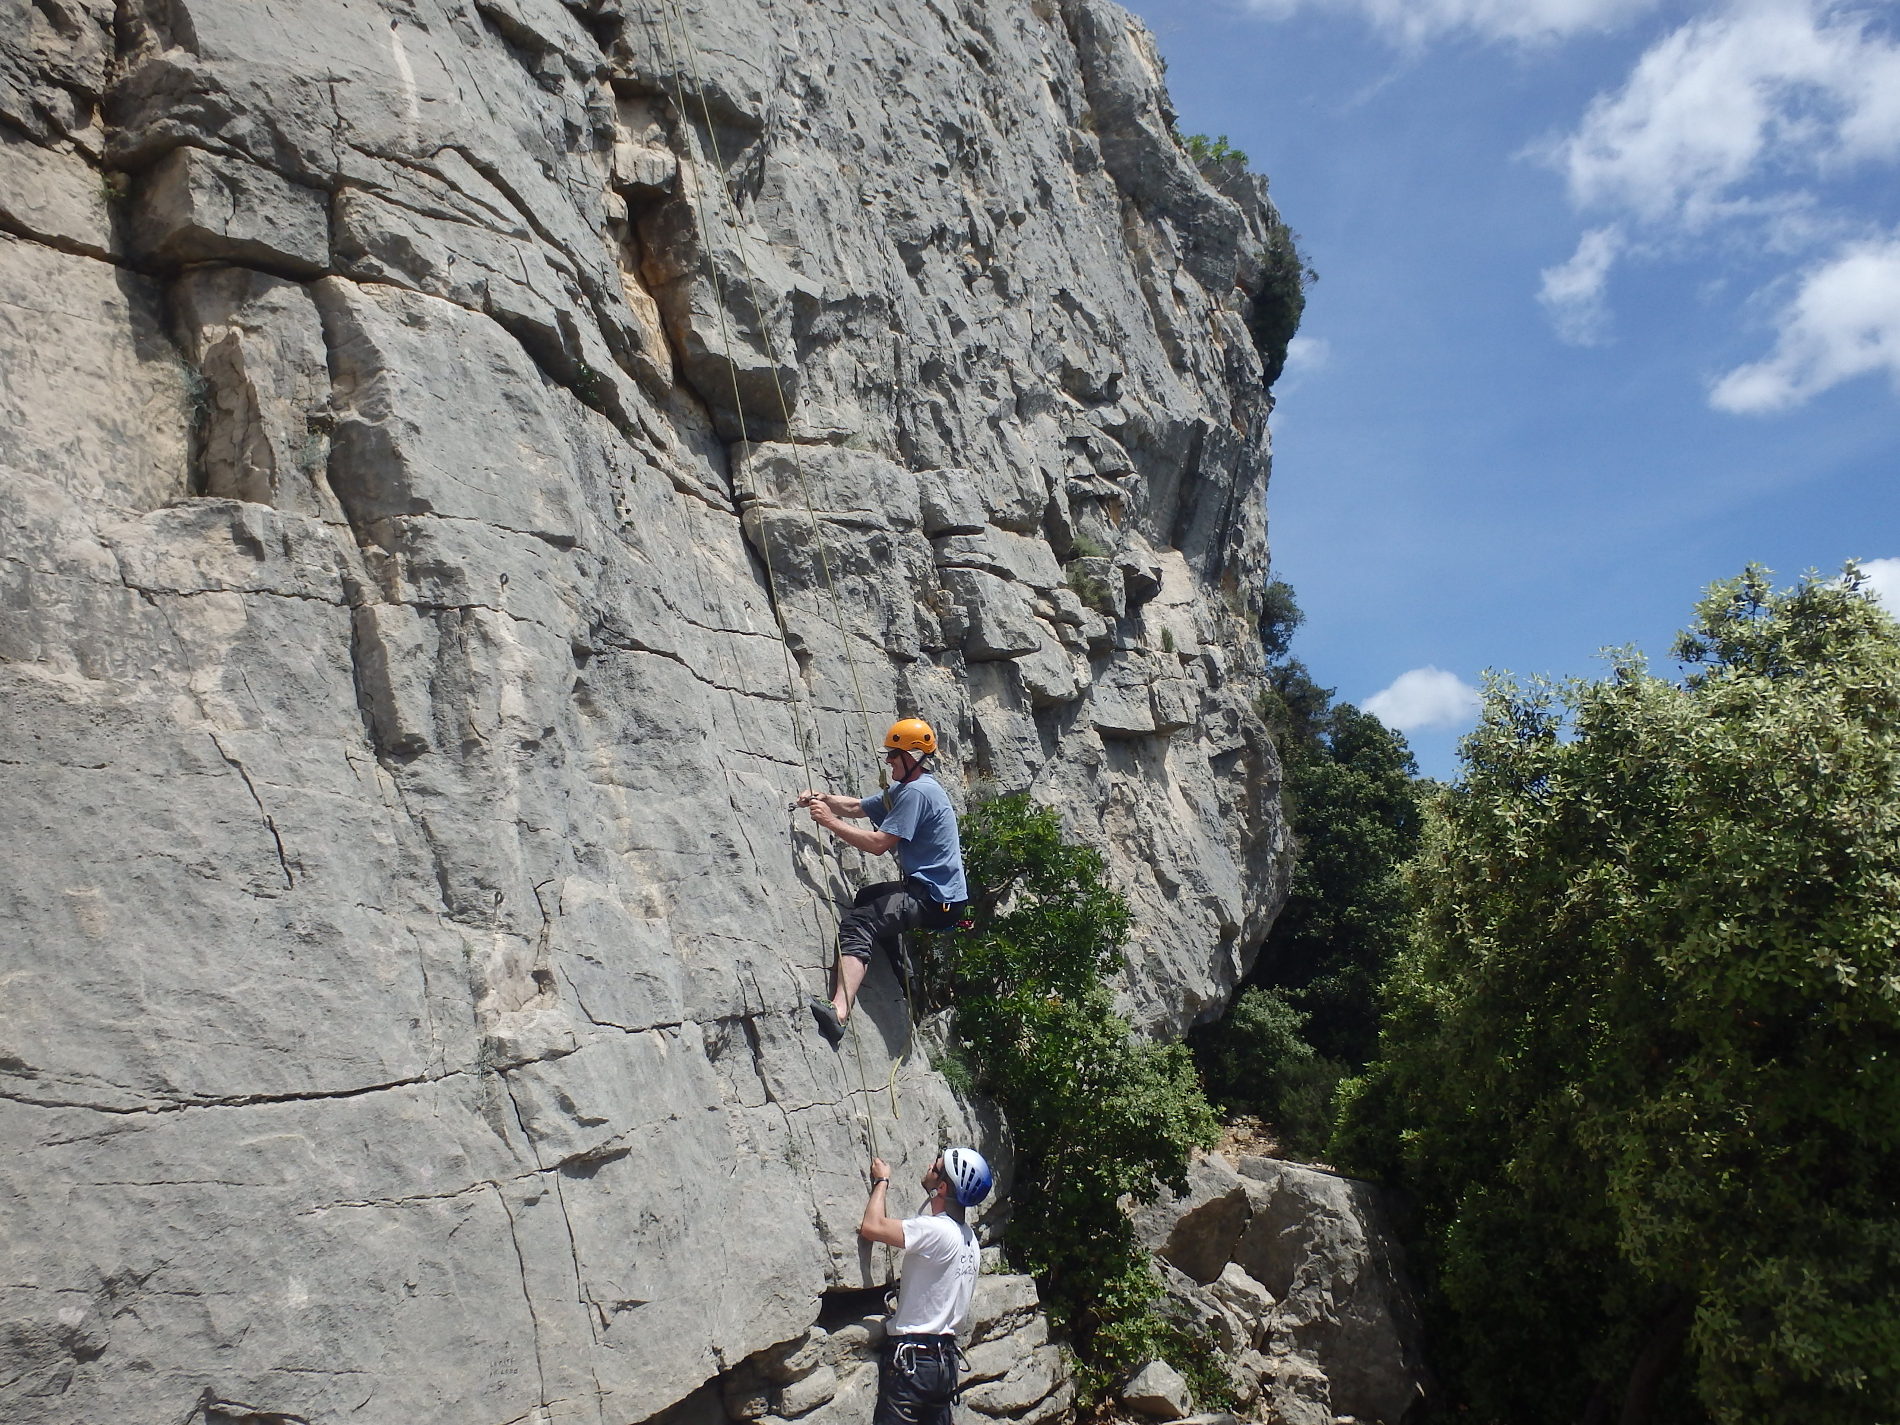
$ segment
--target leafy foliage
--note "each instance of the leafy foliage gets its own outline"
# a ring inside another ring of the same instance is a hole
[[[1268,582],[1261,595],[1258,623],[1260,641],[1269,660],[1283,659],[1287,654],[1292,637],[1304,621],[1304,613],[1298,606],[1292,587],[1283,580],[1275,579]]]
[[[1350,704],[1337,704],[1287,648],[1303,617],[1289,585],[1276,580],[1264,590],[1259,619],[1262,644],[1271,661],[1261,710],[1273,731],[1285,771],[1284,800],[1299,846],[1289,898],[1259,955],[1255,971],[1223,1020],[1195,1032],[1190,1040],[1209,1091],[1229,1112],[1252,1112],[1271,1122],[1285,1148],[1314,1157],[1325,1153],[1331,1130],[1333,1089],[1347,1072],[1363,1067],[1372,1054],[1377,1028],[1376,990],[1407,932],[1408,911],[1398,869],[1416,850],[1421,818],[1414,763],[1402,737]]]
[[[1286,658],[1269,665],[1266,688],[1259,710],[1272,732],[1283,762],[1298,760],[1301,753],[1317,745],[1323,735],[1325,721],[1331,711],[1333,691],[1316,684],[1302,660]]]
[[[956,1033],[979,1086],[1003,1108],[1014,1137],[1017,1173],[1009,1240],[1011,1256],[1037,1276],[1046,1306],[1065,1327],[1084,1368],[1084,1384],[1099,1388],[1159,1352],[1192,1366],[1182,1333],[1158,1311],[1159,1284],[1121,1203],[1154,1201],[1163,1185],[1181,1188],[1191,1149],[1213,1142],[1217,1127],[1183,1046],[1142,1043],[1113,1011],[1105,981],[1131,923],[1126,901],[1104,882],[1104,862],[1096,850],[1063,842],[1058,815],[1016,794],[979,805],[963,821],[966,869],[979,894],[972,906],[976,929],[958,937]]]
[[[1303,318],[1307,289],[1318,277],[1299,251],[1297,237],[1286,224],[1274,215],[1260,259],[1260,284],[1248,311],[1247,326],[1263,362],[1263,384],[1270,389],[1283,372],[1290,343]]]
[[[1231,164],[1243,167],[1248,163],[1247,153],[1229,144],[1228,137],[1223,134],[1214,139],[1202,134],[1180,135],[1180,141],[1197,167],[1204,167]]]
[[[1084,560],[1079,558],[1070,562],[1063,570],[1066,586],[1077,595],[1085,605],[1099,612],[1113,612],[1114,590],[1102,575],[1084,568]]]
[[[1400,869],[1417,851],[1423,821],[1416,765],[1402,736],[1351,704],[1340,703],[1315,712],[1307,720],[1308,737],[1284,740],[1288,802],[1300,849],[1287,902],[1262,953],[1261,983],[1287,988],[1309,1018],[1306,1037],[1322,1055],[1358,1067],[1371,1059],[1377,1038],[1377,990],[1409,933],[1409,908]]]
[[[1476,1420],[1528,1422],[1597,1418],[1808,1422],[1831,1425],[1899,1418],[1900,1411],[1900,889],[1900,629],[1849,576],[1777,592],[1756,568],[1711,590],[1677,649],[1694,670],[1682,683],[1662,680],[1624,653],[1600,682],[1492,684],[1460,785],[1439,790],[1410,883],[1420,908],[1418,938],[1392,976],[1380,1062],[1349,1091],[1339,1151],[1355,1166],[1404,1181],[1423,1209],[1425,1260],[1449,1322],[1441,1365],[1459,1380]]]
[[[1241,992],[1223,1019],[1196,1037],[1195,1054],[1208,1093],[1229,1112],[1253,1112],[1273,1125],[1283,1146],[1292,1152],[1313,1155],[1322,1153],[1331,1134],[1333,1093],[1346,1068],[1335,1061],[1320,1057],[1301,1034],[1309,1017],[1278,991],[1249,986]]]

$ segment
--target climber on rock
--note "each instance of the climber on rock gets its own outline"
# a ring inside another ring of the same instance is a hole
[[[881,1157],[871,1159],[871,1189],[858,1230],[862,1240],[903,1248],[898,1301],[888,1318],[879,1357],[879,1390],[871,1425],[951,1425],[958,1370],[957,1331],[969,1309],[980,1267],[980,1246],[964,1215],[988,1195],[993,1179],[988,1163],[973,1148],[951,1147],[939,1154],[920,1182],[928,1196],[924,1215],[903,1220],[888,1216],[885,1197],[891,1170]]]
[[[814,996],[810,1006],[822,1034],[837,1047],[868,967],[873,946],[881,946],[897,968],[900,935],[912,929],[944,929],[956,924],[968,899],[956,814],[946,793],[929,768],[938,746],[933,729],[921,719],[905,718],[892,725],[882,743],[892,776],[890,789],[859,798],[807,790],[799,796],[797,805],[809,807],[812,820],[843,842],[873,856],[895,852],[905,879],[870,885],[859,891],[838,929],[839,954],[830,999]],[[869,818],[874,829],[847,825],[846,818]]]

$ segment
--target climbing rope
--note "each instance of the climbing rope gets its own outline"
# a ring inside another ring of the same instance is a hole
[[[808,787],[814,786],[810,748],[798,704],[797,676],[793,665],[782,605],[768,552],[765,562],[775,621],[779,630],[795,744]],[[722,342],[728,354],[728,371],[740,441],[749,444],[745,410],[739,386],[736,363],[730,360],[732,344],[727,322],[724,287],[717,265],[709,261],[708,267],[714,287],[716,309]],[[681,68],[670,24],[662,22],[674,83],[676,102],[683,120],[687,113]],[[701,233],[710,233],[702,189],[695,178],[691,184],[691,196]],[[670,9],[677,11],[677,0],[669,0]]]
[[[811,530],[813,547],[847,665],[867,748],[876,741],[856,660],[805,471],[800,443],[793,437],[790,405],[781,379],[778,347],[758,294],[758,283],[735,200],[725,180],[725,166],[703,81],[678,0],[668,0],[659,21],[673,78],[674,98],[682,122],[689,122],[684,79],[690,75],[734,238],[756,324],[762,336],[799,493]],[[816,787],[808,741],[799,715],[797,679],[790,651],[790,634],[785,612],[789,605],[781,591],[762,501],[759,513],[759,541],[783,656],[795,735],[807,787]],[[740,443],[751,444],[726,308],[725,285],[715,261],[708,261]],[[849,1019],[870,1152],[882,1157],[858,1033],[859,1015]],[[710,244],[712,230],[701,184],[694,178],[690,192],[700,231]],[[909,1052],[915,1025],[903,1051],[893,1063],[888,1085],[894,1119],[900,1115],[895,1078]],[[879,765],[879,786],[889,788],[888,772]],[[833,976],[838,975],[834,952]]]
[[[801,500],[810,525],[813,547],[847,664],[866,748],[876,741],[843,612],[805,472],[801,445],[792,434],[792,417],[783,382],[777,342],[759,296],[759,284],[737,205],[725,177],[725,163],[693,45],[687,42],[685,21],[678,0],[668,0],[668,12],[678,24],[681,39],[677,52],[672,49],[672,28],[668,26],[669,58],[673,61],[676,87],[679,82],[679,54],[683,51],[717,174],[755,322],[765,346],[769,370]],[[746,442],[745,425],[730,334],[727,329],[716,262],[708,262],[720,304],[720,322],[742,442]],[[761,546],[777,604],[777,586],[764,522],[761,518]],[[880,787],[888,787],[888,773],[880,763],[878,774]],[[710,242],[711,230],[701,212],[701,230]],[[703,191],[695,183],[695,198]],[[683,93],[679,101],[685,118]]]

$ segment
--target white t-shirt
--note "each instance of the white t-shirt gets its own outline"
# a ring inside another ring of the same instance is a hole
[[[972,1228],[948,1215],[929,1215],[904,1220],[905,1245],[897,1306],[885,1323],[888,1334],[954,1334],[968,1311],[980,1265],[980,1248]]]

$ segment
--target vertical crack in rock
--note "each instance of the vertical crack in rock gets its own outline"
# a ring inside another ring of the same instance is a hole
[[[572,1220],[561,1181],[562,1173],[558,1170],[551,1174],[556,1202],[560,1209],[575,1273],[577,1305],[587,1320],[594,1349],[589,1354],[587,1365],[598,1409],[606,1394],[600,1382],[597,1363],[600,1353],[600,1332],[602,1324],[602,1308],[589,1295],[578,1245],[574,1233]]]
[[[785,1111],[777,1096],[772,1090],[766,1069],[764,1055],[757,1027],[752,1014],[746,1014],[738,1019],[750,1052],[753,1070],[758,1079],[766,1102],[780,1108],[782,1115]]]
[[[509,1223],[510,1238],[519,1272],[522,1293],[532,1326],[537,1374],[538,1395],[544,1407],[548,1399],[547,1371],[543,1353],[543,1334],[539,1314],[530,1284],[526,1254],[522,1244],[514,1211],[503,1184],[491,1183]]]
[[[550,1166],[542,1164],[539,1144],[523,1113],[512,1082],[503,1074],[516,1124],[529,1151],[540,1166],[538,1176],[545,1191],[551,1192],[560,1212],[575,1281],[575,1305],[586,1321],[594,1349],[588,1355],[587,1366],[593,1388],[597,1417],[606,1395],[600,1382],[597,1364],[600,1348],[601,1307],[589,1297],[585,1273],[562,1186],[562,1177],[567,1165],[559,1163]],[[523,1261],[523,1287],[536,1321],[537,1360],[539,1361],[540,1339],[539,1318],[528,1283],[524,1256]],[[541,1393],[544,1402],[548,1395],[544,1370]],[[518,1256],[522,1251],[517,1237],[516,1246]]]
[[[241,761],[227,750],[215,731],[207,729],[207,734],[223,760],[237,772],[255,804],[272,839],[277,860],[288,888],[294,887],[295,881],[281,835],[274,819],[266,807],[251,776]]]

